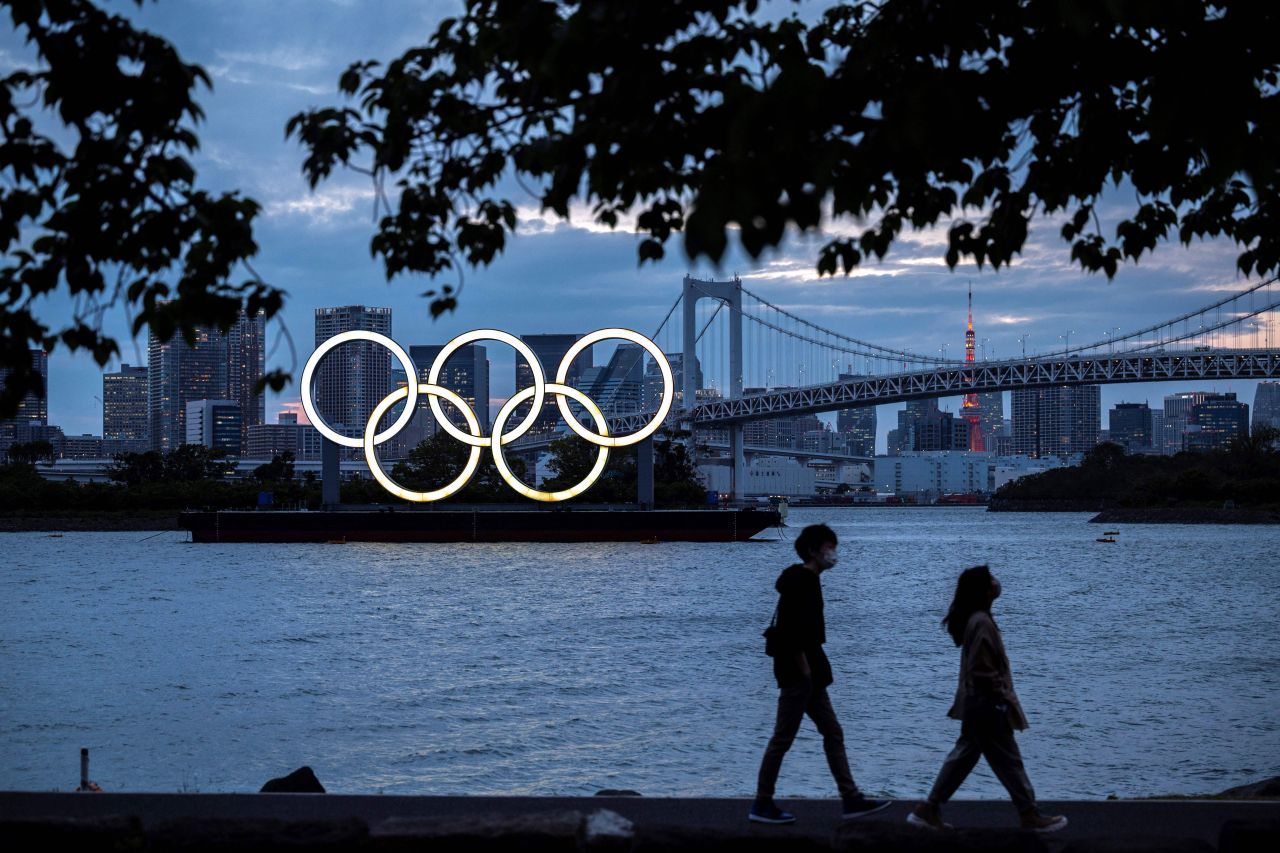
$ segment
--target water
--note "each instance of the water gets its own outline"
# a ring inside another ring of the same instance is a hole
[[[790,541],[737,544],[393,545],[194,545],[181,534],[81,533],[55,538],[33,532],[0,537],[0,789],[68,790],[78,782],[78,748],[91,748],[92,776],[109,791],[247,791],[307,763],[331,791],[354,793],[579,795],[621,786],[651,795],[749,796],[777,696],[760,636],[774,605],[773,580],[792,557]],[[1274,527],[1125,525],[1116,545],[1096,544],[1086,515],[1007,515],[964,510],[794,510],[787,540],[805,523],[827,521],[842,537],[841,564],[824,576],[834,704],[843,723],[855,777],[868,792],[903,797],[923,796],[959,729],[943,716],[954,691],[958,654],[938,625],[959,568],[988,561],[1004,583],[996,609],[1032,728],[1018,737],[1032,780],[1042,798],[1204,793],[1280,773],[1280,559]],[[782,770],[779,795],[834,796],[816,733],[807,721]],[[958,796],[1005,796],[983,763]]]

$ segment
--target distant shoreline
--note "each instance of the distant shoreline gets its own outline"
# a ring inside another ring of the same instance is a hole
[[[43,513],[10,513],[0,514],[0,532],[108,532],[119,531],[130,532],[179,530],[177,512],[168,510],[132,510],[128,511],[88,511],[80,512],[66,511]]]
[[[1095,512],[1090,523],[1107,524],[1244,524],[1248,525],[1267,524],[1280,524],[1280,510],[1259,508],[1231,508],[1203,506],[1163,507],[1106,507],[1103,500],[1035,500],[993,499],[988,508],[988,512],[1027,513],[1066,512]]]

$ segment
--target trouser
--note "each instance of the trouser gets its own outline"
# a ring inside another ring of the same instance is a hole
[[[990,767],[1007,791],[1019,813],[1035,809],[1035,795],[1027,774],[1010,724],[1005,720],[993,726],[965,726],[953,749],[945,760],[928,798],[929,803],[940,805],[948,801],[974,768],[980,755],[985,756]]]
[[[842,797],[857,796],[859,792],[851,773],[844,745],[843,732],[825,688],[812,688],[808,682],[800,686],[780,689],[774,732],[766,748],[759,771],[756,798],[761,801],[772,798],[783,759],[793,742],[805,714],[810,716],[823,738],[823,747],[831,773]]]

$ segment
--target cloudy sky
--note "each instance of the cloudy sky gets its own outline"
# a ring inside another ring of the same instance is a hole
[[[602,231],[580,216],[566,222],[541,218],[533,198],[515,199],[524,213],[521,232],[491,269],[469,273],[459,310],[433,322],[420,296],[426,282],[400,279],[388,284],[367,249],[372,231],[372,193],[365,177],[341,174],[312,193],[301,175],[302,150],[282,132],[288,118],[303,108],[338,104],[337,77],[352,60],[388,60],[428,37],[438,19],[457,12],[460,4],[443,0],[161,0],[136,11],[130,2],[108,3],[174,43],[184,58],[207,68],[214,87],[199,98],[208,116],[200,129],[203,146],[195,161],[203,185],[216,190],[239,189],[264,205],[256,233],[261,249],[255,267],[266,279],[290,292],[283,320],[299,347],[296,365],[282,343],[270,364],[300,370],[313,342],[312,312],[316,307],[360,303],[394,308],[394,336],[404,345],[441,342],[468,328],[497,327],[517,334],[591,330],[608,324],[654,330],[678,294],[682,275],[741,275],[751,290],[824,326],[886,345],[927,353],[962,354],[967,284],[974,285],[976,334],[997,358],[1019,353],[1024,334],[1028,353],[1052,350],[1069,331],[1073,342],[1103,338],[1109,330],[1139,328],[1216,300],[1224,289],[1246,286],[1235,270],[1235,247],[1221,243],[1169,246],[1110,280],[1075,270],[1053,222],[1042,223],[1013,267],[996,273],[967,266],[950,272],[942,262],[944,230],[917,234],[898,244],[883,262],[866,265],[851,277],[819,280],[812,270],[822,235],[802,235],[762,259],[731,256],[720,270],[687,263],[674,243],[665,262],[636,267],[634,233]],[[58,350],[50,358],[49,419],[70,434],[101,433],[101,371],[91,358]],[[1252,404],[1255,382],[1206,384],[1103,386],[1103,410],[1120,401],[1160,401],[1163,394],[1200,387],[1235,392]],[[6,24],[0,36],[0,73],[30,63],[30,53]],[[493,346],[492,394],[501,398],[512,391],[514,370],[510,353]],[[106,322],[122,340],[122,361],[145,364],[145,339],[131,341],[123,313]],[[296,386],[268,399],[268,420],[297,399]],[[54,299],[43,307],[51,321],[65,316],[66,303]],[[880,407],[881,443],[893,420],[893,407]],[[1115,201],[1133,197],[1119,190]]]

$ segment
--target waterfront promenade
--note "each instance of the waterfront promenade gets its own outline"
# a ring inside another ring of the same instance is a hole
[[[0,792],[0,833],[10,839],[76,838],[102,848],[127,839],[145,840],[151,849],[341,848],[392,849],[412,840],[437,842],[450,849],[759,849],[998,849],[1031,851],[1040,849],[1186,851],[1273,849],[1280,836],[1280,801],[1169,800],[1113,801],[1044,801],[1043,810],[1070,816],[1067,829],[1041,838],[1016,830],[1016,814],[1007,801],[956,801],[946,807],[946,818],[958,831],[936,834],[913,829],[904,824],[910,801],[897,801],[873,820],[840,823],[836,799],[779,800],[799,818],[793,827],[764,827],[746,822],[749,800],[731,798],[567,797],[465,797],[311,794],[83,794],[39,792]],[[601,811],[613,812],[626,820],[617,821]]]

